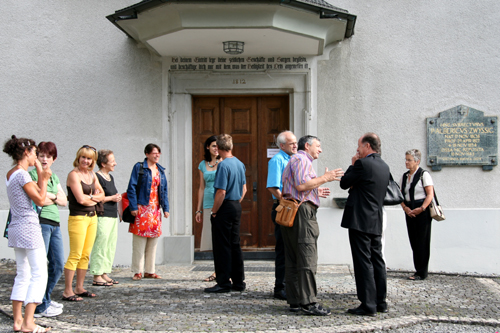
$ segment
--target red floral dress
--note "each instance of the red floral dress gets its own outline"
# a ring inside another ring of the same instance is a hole
[[[158,190],[160,183],[160,175],[158,172],[153,179],[151,187],[149,204],[148,206],[138,205],[138,213],[133,224],[130,224],[129,228],[129,232],[141,237],[156,238],[162,235],[161,226],[162,221],[159,200],[159,195]]]

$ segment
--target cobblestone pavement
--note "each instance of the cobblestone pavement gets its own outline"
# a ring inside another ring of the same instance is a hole
[[[319,265],[317,274],[318,294],[321,303],[332,310],[332,315],[327,317],[315,317],[290,312],[285,302],[272,298],[274,279],[274,266],[272,262],[245,261],[247,291],[224,294],[203,294],[203,288],[215,285],[201,281],[214,271],[210,261],[201,261],[187,266],[157,266],[157,273],[162,276],[161,280],[145,279],[133,282],[129,267],[115,268],[111,276],[118,280],[120,284],[110,287],[91,287],[92,276],[88,273],[85,286],[99,296],[94,299],[85,298],[83,302],[62,302],[63,277],[52,293],[54,300],[64,303],[64,313],[58,317],[37,319],[37,324],[53,327],[53,332],[263,332],[443,332],[455,330],[462,332],[500,332],[500,277],[459,276],[432,274],[424,281],[409,281],[407,272],[388,271],[388,294],[389,314],[379,314],[375,317],[362,317],[345,314],[346,309],[358,306],[353,276],[348,266],[340,265]],[[15,264],[5,261],[0,263],[0,332],[12,332],[12,327],[10,295],[15,273]]]

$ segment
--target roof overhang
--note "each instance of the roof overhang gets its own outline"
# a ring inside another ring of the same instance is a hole
[[[107,17],[112,23],[136,41],[160,56],[225,56],[222,45],[223,41],[241,41],[245,43],[243,56],[290,55],[313,56],[323,54],[324,48],[328,45],[353,36],[356,17],[345,10],[334,7],[322,0],[225,0],[207,1],[187,0],[183,1],[155,0],[146,0],[134,5],[117,11]]]

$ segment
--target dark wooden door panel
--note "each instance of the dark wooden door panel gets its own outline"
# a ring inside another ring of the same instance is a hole
[[[271,213],[273,202],[272,196],[266,187],[267,183],[268,162],[271,158],[267,158],[267,148],[273,146],[279,133],[285,130],[289,129],[289,117],[288,96],[268,96],[259,98],[259,147],[258,160],[262,161],[258,166],[258,171],[259,179],[258,186],[259,208],[259,219],[261,222],[259,228],[260,247],[271,247],[275,246],[274,227],[271,218]]]
[[[204,147],[203,143],[210,136],[228,132],[233,138],[233,155],[245,164],[246,172],[247,192],[242,202],[242,211],[240,233],[242,248],[246,250],[261,248],[271,248],[275,246],[274,227],[271,220],[272,198],[266,187],[268,159],[267,154],[267,148],[271,147],[277,136],[280,132],[289,128],[289,113],[288,96],[266,96],[202,97],[193,97],[193,206],[197,203],[199,182],[198,165],[203,158]],[[193,232],[195,236],[195,247],[199,248],[201,233],[201,224],[196,223],[193,217]]]

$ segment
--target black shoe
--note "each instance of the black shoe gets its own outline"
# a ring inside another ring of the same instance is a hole
[[[246,287],[246,283],[244,281],[243,284],[240,286],[236,286],[233,284],[231,285],[231,289],[234,291],[242,292],[245,291]]]
[[[290,304],[290,312],[299,312],[301,309],[300,305],[296,304]]]
[[[364,310],[360,307],[357,308],[349,309],[348,308],[347,313],[355,315],[368,316],[372,316],[372,317],[376,316],[376,313],[371,313]]]
[[[281,300],[287,300],[287,298],[285,290],[278,290],[280,291],[275,291],[274,294],[274,298]]]
[[[388,310],[386,306],[385,307],[377,305],[376,310],[377,312],[382,313],[388,313]]]
[[[222,287],[217,284],[217,285],[214,286],[209,288],[206,288],[205,287],[204,292],[209,293],[228,293],[232,290],[229,288],[224,288]]]
[[[301,310],[307,314],[311,315],[320,316],[326,316],[331,315],[331,311],[328,309],[324,308],[318,303],[313,303],[306,306],[301,306]]]

